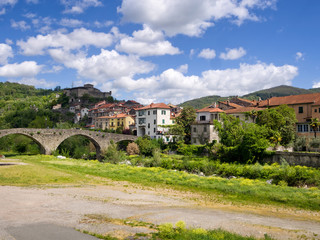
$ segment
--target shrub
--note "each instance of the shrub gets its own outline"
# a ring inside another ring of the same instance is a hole
[[[134,142],[130,143],[129,143],[126,149],[126,151],[128,155],[136,155],[140,154],[139,146]]]
[[[306,151],[307,146],[307,142],[305,137],[297,137],[294,143],[294,150],[297,151]]]
[[[159,141],[155,139],[150,140],[152,139],[148,136],[146,135],[142,137],[139,137],[136,141],[137,145],[139,146],[140,154],[147,156],[152,156],[153,154],[153,150],[156,149],[161,149],[162,143],[161,139],[160,141]]]
[[[111,143],[108,148],[105,154],[103,161],[105,162],[114,163],[118,163],[124,160],[125,160],[126,156],[125,152],[122,151],[118,151],[117,148],[116,144],[112,143]]]

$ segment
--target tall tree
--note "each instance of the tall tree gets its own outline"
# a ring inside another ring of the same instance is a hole
[[[181,113],[176,119],[176,124],[177,124],[179,129],[183,129],[184,140],[186,144],[189,144],[191,141],[191,126],[194,121],[195,121],[196,117],[196,110],[192,107],[185,107],[181,112]]]

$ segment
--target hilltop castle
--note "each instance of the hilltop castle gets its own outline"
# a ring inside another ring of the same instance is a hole
[[[68,88],[64,89],[64,93],[68,96],[70,97],[74,97],[78,98],[81,97],[86,94],[93,97],[98,98],[105,98],[111,96],[112,92],[111,91],[107,92],[102,92],[98,89],[94,88],[95,87],[91,84],[86,84],[82,87],[80,87]]]

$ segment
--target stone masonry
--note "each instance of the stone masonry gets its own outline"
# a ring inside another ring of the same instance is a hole
[[[116,134],[112,133],[98,132],[86,130],[74,129],[50,129],[14,128],[12,129],[8,129],[0,130],[0,138],[12,134],[20,134],[29,137],[35,141],[40,147],[42,154],[50,155],[54,151],[55,151],[62,142],[68,138],[73,136],[80,135],[88,138],[94,145],[96,149],[97,156],[98,160],[102,151],[107,149],[109,145],[111,140],[116,143],[125,140],[131,140],[133,141],[137,139],[137,137],[132,135]]]

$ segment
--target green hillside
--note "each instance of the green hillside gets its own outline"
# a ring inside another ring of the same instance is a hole
[[[267,99],[267,98],[284,96],[295,95],[305,94],[312,93],[312,91],[310,90],[294,87],[290,86],[283,85],[279,86],[254,92],[243,96],[244,98],[251,99],[258,99],[259,97],[263,100]]]
[[[290,86],[283,85],[259,91],[258,91],[242,96],[242,98],[253,100],[254,99],[259,99],[259,97],[263,100],[267,99],[267,98],[283,96],[295,95],[313,93],[320,92],[320,88],[308,89],[304,89]],[[228,98],[232,98],[232,96],[226,97],[222,97],[214,95],[215,96],[208,96],[190,100],[180,104],[179,106],[185,107],[187,106],[191,106],[197,109],[200,109],[204,107],[208,106],[213,103],[219,101],[224,101]]]
[[[190,106],[196,108],[196,109],[200,109],[205,107],[209,105],[214,103],[215,102],[227,100],[227,97],[223,97],[217,96],[213,95],[215,96],[208,96],[195,99],[187,101],[179,105],[179,106],[184,107]]]

